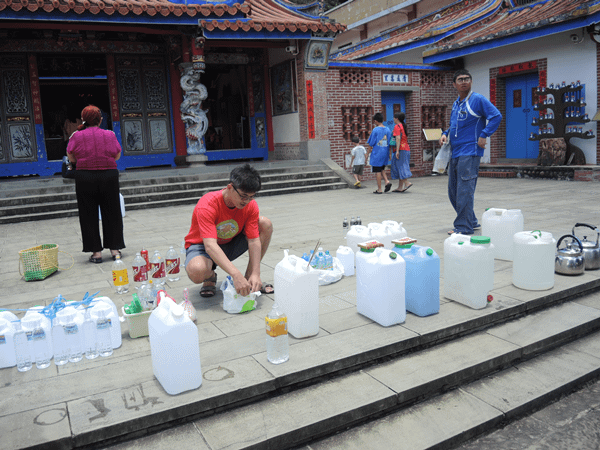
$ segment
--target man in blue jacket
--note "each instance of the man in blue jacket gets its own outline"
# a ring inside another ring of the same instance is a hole
[[[452,151],[452,156],[448,168],[448,193],[450,201],[457,214],[454,224],[454,228],[447,234],[460,233],[469,235],[480,227],[473,209],[475,192],[481,156],[483,156],[487,138],[496,131],[502,119],[501,113],[490,101],[480,94],[471,91],[472,77],[466,69],[456,71],[453,77],[453,84],[459,95],[452,108],[449,128],[443,132],[439,142],[441,146],[449,140]]]

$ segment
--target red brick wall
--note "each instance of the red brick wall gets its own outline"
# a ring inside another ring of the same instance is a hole
[[[426,145],[431,148],[432,144],[425,141],[422,131],[422,123],[421,110],[422,105],[447,105],[446,127],[448,126],[450,110],[456,94],[452,84],[452,73],[443,72],[437,79],[442,80],[438,83],[431,83],[431,71],[417,71],[386,69],[354,69],[330,67],[326,74],[326,86],[328,138],[331,144],[331,159],[344,168],[344,156],[350,152],[354,145],[350,140],[345,140],[343,134],[343,121],[342,106],[372,106],[374,113],[382,112],[381,91],[375,88],[382,86],[382,73],[409,73],[409,84],[397,84],[399,88],[403,86],[412,86],[420,88],[415,91],[405,91],[408,139],[411,150],[411,160],[413,176],[425,175],[430,173],[433,166],[433,161],[423,162],[423,150]],[[345,77],[343,83],[341,72],[354,71],[362,72],[363,75],[355,77]],[[371,173],[371,169],[369,165],[365,169],[364,179],[375,179],[375,174]],[[318,97],[315,92],[315,102]],[[384,86],[393,86],[391,83]],[[348,173],[352,170],[347,168]]]

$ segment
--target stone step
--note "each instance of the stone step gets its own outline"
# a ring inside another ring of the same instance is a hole
[[[190,173],[183,170],[169,171],[148,170],[143,172],[121,174],[120,185],[127,209],[140,209],[187,204],[195,204],[204,193],[221,188],[229,183],[229,172],[224,172],[222,167],[216,167],[206,173]],[[30,180],[24,180],[20,189],[18,181],[12,181],[10,189],[2,189],[0,203],[0,224],[74,216],[78,214],[74,182],[70,180],[58,179],[35,183]],[[322,164],[281,164],[258,166],[263,185],[260,195],[269,196],[284,193],[306,192],[345,188],[349,185],[327,165]]]
[[[469,439],[542,405],[599,375],[600,370],[600,294],[589,296],[537,312],[482,331],[383,363],[289,392],[282,392],[256,403],[193,421],[210,449],[287,449],[310,443],[305,449],[364,449],[368,448],[421,449],[446,448]],[[319,441],[322,436],[332,436]]]

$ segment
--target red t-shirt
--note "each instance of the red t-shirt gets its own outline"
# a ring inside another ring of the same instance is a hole
[[[192,244],[202,244],[204,238],[216,238],[218,244],[224,244],[228,242],[242,231],[248,239],[254,239],[259,237],[258,221],[259,217],[259,209],[255,200],[250,201],[243,209],[235,208],[231,209],[227,207],[223,198],[223,191],[214,191],[206,194],[200,198],[193,212],[190,230],[185,238],[185,247],[187,248]]]
[[[403,124],[397,123],[399,124],[396,124],[393,131],[393,135],[394,137],[402,135],[400,143],[400,150],[410,151],[410,149],[407,138],[406,134],[402,125]],[[394,150],[395,152],[395,147]]]

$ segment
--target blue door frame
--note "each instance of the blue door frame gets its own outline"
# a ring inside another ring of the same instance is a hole
[[[394,120],[394,114],[400,112],[406,113],[405,92],[390,91],[381,93],[382,99],[382,107],[384,118],[384,122],[383,124],[389,128],[392,133],[395,125]],[[390,160],[387,164],[391,164]]]
[[[539,85],[537,73],[534,73],[506,78],[506,158],[515,159],[537,158],[539,151],[539,142],[527,140],[531,132],[537,133],[537,128],[532,125],[532,118],[538,114],[533,110],[534,96],[534,90]]]

